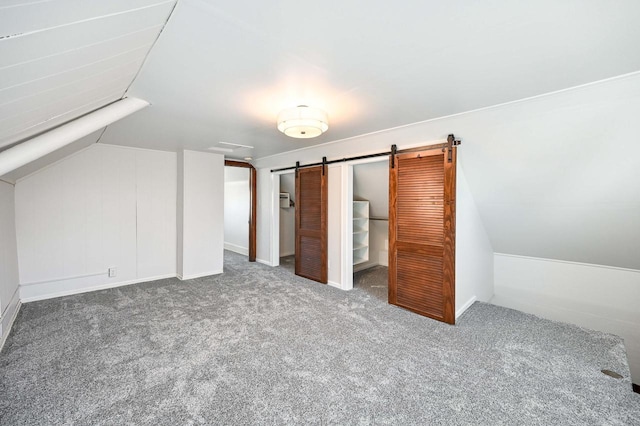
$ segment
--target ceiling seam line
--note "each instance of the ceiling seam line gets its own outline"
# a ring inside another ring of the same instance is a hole
[[[53,74],[49,74],[43,77],[38,78],[21,83],[10,86],[5,87],[0,89],[0,92],[17,87],[23,86],[32,83],[44,80],[53,77],[61,75],[94,65],[103,62],[122,56],[126,55],[137,50],[141,50],[149,46],[147,45],[142,45],[140,46],[126,51],[122,53],[110,56],[106,58],[95,61],[73,68],[58,72]],[[131,60],[122,65],[118,65],[113,67],[107,69],[112,69],[116,67],[122,66],[137,61],[135,60]]]
[[[131,13],[156,7],[175,1],[173,0],[168,0],[166,1],[147,6],[108,14],[84,19],[54,26],[20,33],[12,34],[0,38],[0,42],[4,40],[8,40],[40,33],[70,26],[94,21],[106,18],[123,15],[129,13]]]
[[[136,72],[128,86],[125,89],[123,93],[122,98],[126,97],[131,87],[134,83],[142,71],[143,67],[147,62],[149,56],[155,46],[170,20],[177,6],[178,1],[176,0],[173,7],[169,13],[163,25],[155,39],[151,44],[137,72]]]
[[[34,59],[24,61],[2,67],[0,67],[0,71],[11,68],[50,58],[67,54],[88,48],[114,41],[134,34],[139,33],[153,29],[157,27],[163,27],[163,24],[158,24],[138,30],[126,33],[117,37],[113,37],[96,42],[81,46],[71,49],[44,56],[40,56]]]

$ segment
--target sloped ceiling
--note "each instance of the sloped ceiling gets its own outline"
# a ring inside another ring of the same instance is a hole
[[[0,3],[0,150],[20,141],[50,129],[122,98],[138,72],[144,60],[167,20],[175,4],[175,0],[112,0],[108,1],[88,0],[55,0],[33,1],[6,0]]]
[[[238,158],[250,155],[255,158],[523,98],[631,72],[640,69],[639,29],[640,3],[636,0],[603,1],[599,0],[545,0],[530,2],[499,0],[475,2],[469,1],[411,0],[398,3],[386,0],[305,2],[297,0],[262,2],[251,0],[226,1],[180,0],[170,21],[129,93],[150,101],[154,106],[107,128],[103,142],[168,150],[185,149],[206,150],[210,145],[222,141],[254,146],[254,150],[240,150],[228,156]],[[276,117],[281,108],[304,104],[326,108],[331,124],[326,134],[314,140],[295,140],[276,131]]]

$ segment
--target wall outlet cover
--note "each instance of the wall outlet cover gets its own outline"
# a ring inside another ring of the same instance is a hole
[[[117,268],[113,267],[108,269],[108,276],[111,277],[116,277],[117,273]]]

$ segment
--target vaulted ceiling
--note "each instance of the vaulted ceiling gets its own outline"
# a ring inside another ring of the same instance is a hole
[[[27,1],[5,0],[0,3],[0,149],[55,127],[122,98],[133,81],[175,5],[175,0],[113,0],[107,1],[61,0]]]
[[[211,148],[235,158],[264,156],[532,96],[638,70],[640,66],[640,29],[636,18],[640,16],[640,2],[629,0],[606,2],[600,0],[453,2],[418,0],[397,4],[383,0],[306,2],[286,0],[272,2],[184,0],[122,0],[111,1],[63,0],[28,1],[5,0],[0,6],[0,149],[77,117],[129,94],[152,102],[152,107],[108,127],[101,137],[102,142],[173,151],[183,148],[205,150]],[[275,120],[280,109],[304,103],[325,108],[330,117],[330,130],[318,139],[293,140],[276,131]],[[221,141],[255,148],[215,149]]]
[[[230,157],[260,157],[328,141],[336,140],[558,90],[640,69],[640,24],[640,3],[636,0],[603,1],[599,0],[544,0],[532,2],[411,0],[398,3],[386,0],[309,2],[296,0],[265,2],[250,0],[226,1],[180,0],[174,13],[128,94],[151,101],[152,107],[107,128],[103,142],[169,150],[184,148],[204,150],[221,141],[256,147],[226,153]],[[290,139],[276,130],[276,117],[281,108],[305,104],[326,108],[331,126],[323,136],[309,140]]]

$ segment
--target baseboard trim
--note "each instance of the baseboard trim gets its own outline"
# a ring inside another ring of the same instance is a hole
[[[185,280],[189,280],[203,277],[222,274],[224,270],[220,269],[222,270],[216,270],[197,274],[187,275],[181,276],[183,275],[177,275],[177,278],[184,281]]]
[[[273,264],[272,263],[262,259],[257,258],[256,261],[256,262],[269,266],[273,266]]]
[[[341,284],[332,281],[328,281],[327,284],[332,287],[334,287],[341,290],[344,290]]]
[[[477,299],[476,296],[473,296],[459,309],[456,311],[455,318],[458,319],[472,304],[476,302]]]
[[[629,272],[640,273],[640,270],[620,267],[597,264],[592,264],[580,262],[563,260],[544,258],[535,257],[502,253],[494,252],[494,256],[517,258],[527,260],[567,264],[586,267],[591,267],[595,268],[608,269],[619,270]]]
[[[295,252],[289,252],[285,253],[280,253],[279,257],[283,257],[295,255]]]
[[[121,282],[101,284],[101,285],[64,291],[60,292],[41,295],[29,297],[21,298],[21,303],[27,303],[37,301],[50,299],[84,293],[102,290],[147,282],[170,278],[175,278],[177,274],[167,274],[165,275],[155,276]]]
[[[227,250],[246,256],[248,256],[248,248],[246,248],[241,246],[226,242],[224,242],[224,249]]]
[[[5,311],[3,316],[1,317],[0,322],[2,333],[0,337],[0,351],[1,351],[12,329],[14,323],[21,308],[22,304],[19,298],[19,286],[15,292]],[[10,315],[8,321],[6,321],[7,315],[9,313],[12,306],[14,306],[13,311]]]

